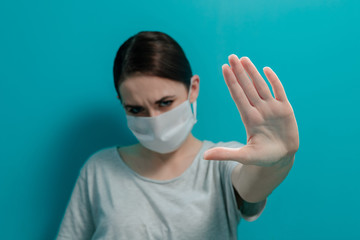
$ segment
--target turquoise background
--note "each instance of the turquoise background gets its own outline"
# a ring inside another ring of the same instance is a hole
[[[0,211],[1,239],[52,239],[57,232],[80,167],[92,153],[104,147],[135,143],[135,139],[127,128],[124,113],[116,97],[112,76],[112,66],[116,51],[127,38],[141,30],[163,31],[173,37],[183,48],[191,64],[194,73],[200,76],[200,94],[198,100],[198,122],[192,131],[197,138],[215,141],[246,141],[245,131],[238,112],[222,76],[221,65],[228,62],[228,55],[248,56],[260,70],[268,65],[277,73],[285,88],[288,97],[295,111],[300,133],[300,146],[293,169],[283,183],[270,195],[266,209],[258,220],[250,223],[242,221],[239,226],[239,239],[360,239],[359,173],[360,163],[358,154],[360,129],[359,104],[359,36],[359,1],[324,1],[308,0],[294,1],[280,0],[274,1],[260,0],[244,1],[208,0],[186,1],[40,1],[9,1],[0,3],[0,59],[1,149],[0,182],[1,186]]]

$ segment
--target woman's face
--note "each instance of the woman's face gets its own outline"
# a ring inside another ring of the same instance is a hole
[[[122,103],[125,110],[126,114],[134,116],[140,116],[153,117],[170,110],[188,99],[188,92],[184,84],[180,82],[164,78],[154,76],[136,75],[128,78],[121,83],[119,90],[122,99]],[[191,103],[197,99],[199,91],[199,76],[197,75],[192,76],[193,83],[191,87],[190,100]]]

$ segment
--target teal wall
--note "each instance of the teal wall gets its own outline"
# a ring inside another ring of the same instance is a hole
[[[0,102],[1,106],[0,217],[1,239],[52,239],[56,234],[80,167],[91,154],[103,147],[134,143],[135,139],[127,128],[124,115],[113,88],[112,65],[117,49],[127,38],[141,30],[155,30],[167,33],[178,41],[189,59],[194,73],[200,76],[200,93],[198,101],[198,122],[192,131],[197,138],[215,141],[246,140],[245,131],[235,105],[231,98],[221,73],[221,65],[227,62],[227,55],[248,56],[260,70],[269,65],[278,75],[294,108],[300,132],[300,146],[294,166],[287,178],[270,196],[267,207],[259,219],[250,223],[242,221],[239,227],[239,239],[359,239],[360,190],[359,185],[360,158],[358,153],[360,129],[359,99],[360,81],[359,77],[360,55],[359,1],[328,1],[312,0],[290,1],[245,0],[149,1],[35,1],[9,1],[0,3]]]

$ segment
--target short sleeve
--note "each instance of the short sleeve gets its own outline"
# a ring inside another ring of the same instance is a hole
[[[245,220],[249,222],[255,221],[262,213],[264,210],[267,200],[267,198],[263,201],[256,203],[249,203],[244,201],[244,207],[242,211],[239,210],[237,204],[235,193],[234,191],[236,191],[233,187],[231,176],[233,170],[238,164],[242,164],[235,161],[222,161],[223,167],[224,182],[225,186],[224,185],[226,195],[229,199],[227,201],[230,206],[233,206],[236,216],[237,219],[243,218]]]
[[[66,209],[65,214],[61,223],[59,231],[56,240],[68,240],[73,239],[80,240],[91,239],[93,233],[95,228],[91,212],[87,183],[85,178],[81,175],[79,175],[74,188]]]
[[[249,203],[245,201],[244,202],[243,212],[241,212],[242,218],[247,221],[250,222],[255,221],[261,215],[265,208],[267,201],[267,197],[266,199],[260,202],[254,203]]]

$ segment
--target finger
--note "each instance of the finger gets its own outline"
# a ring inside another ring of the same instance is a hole
[[[265,100],[272,98],[272,96],[269,88],[265,81],[260,74],[255,66],[248,57],[242,57],[240,60],[240,61],[252,80],[257,91],[261,98]]]
[[[247,97],[251,105],[254,106],[258,103],[261,99],[259,95],[256,90],[254,85],[250,78],[248,77],[244,68],[235,54],[231,54],[229,57],[229,61],[231,66],[231,68],[235,75],[240,85]]]
[[[277,76],[273,70],[269,67],[265,67],[263,70],[266,76],[272,87],[274,93],[275,99],[279,100],[280,101],[287,101],[287,97],[284,89],[282,84]]]
[[[226,64],[224,64],[223,66],[222,64],[222,69],[225,81],[228,87],[230,93],[241,115],[245,114],[245,113],[251,106],[243,90],[239,84],[233,72],[230,67]]]
[[[239,149],[239,148],[216,147],[215,147],[204,152],[204,157],[203,155],[204,160],[231,160],[239,162],[246,165],[250,164],[254,164],[251,158],[251,151],[252,151],[250,146],[245,145]]]

